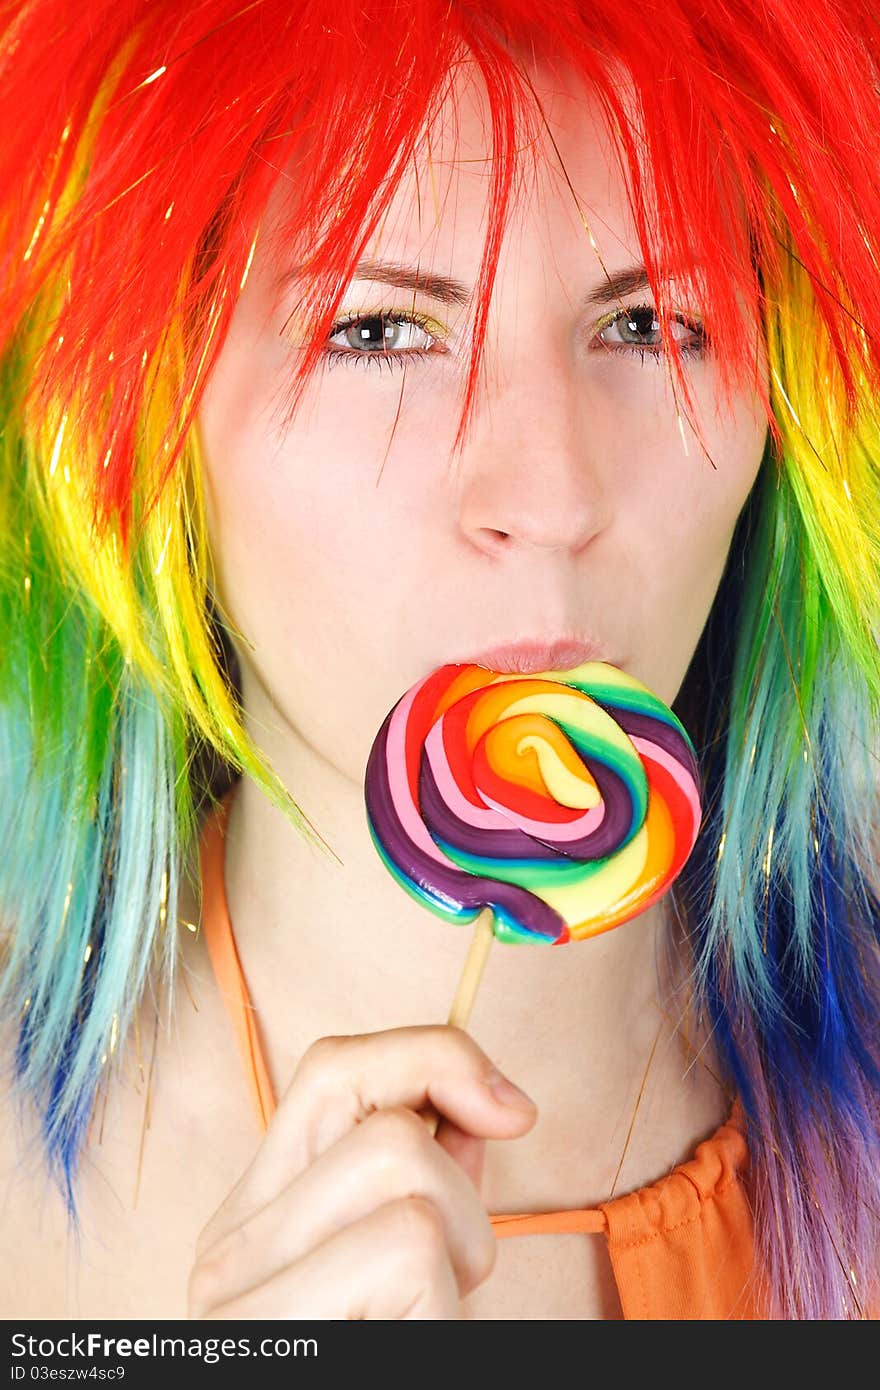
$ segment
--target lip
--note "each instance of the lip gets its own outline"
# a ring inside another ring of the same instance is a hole
[[[563,638],[550,641],[543,640],[523,641],[496,646],[464,659],[469,664],[476,664],[502,674],[532,674],[545,671],[568,671],[588,662],[604,662],[620,666],[619,662],[609,655],[596,642],[575,638]]]

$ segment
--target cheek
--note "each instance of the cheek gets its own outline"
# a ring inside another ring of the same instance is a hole
[[[377,517],[369,513],[347,468],[321,448],[320,439],[298,439],[295,449],[255,434],[246,439],[224,442],[221,454],[214,450],[209,471],[209,531],[218,574],[230,610],[250,640],[260,647],[295,636],[301,646],[305,630],[337,625],[348,615],[333,600],[348,593],[356,611],[367,602],[383,537]],[[321,608],[314,601],[320,592]]]
[[[750,393],[735,397],[728,411],[716,410],[715,377],[711,368],[700,367],[691,377],[703,443],[683,417],[680,430],[677,407],[667,383],[641,415],[643,426],[634,451],[640,458],[636,491],[645,535],[656,538],[647,545],[673,571],[698,573],[711,569],[713,556],[722,565],[735,525],[759,471],[767,436],[767,423],[756,399]]]
[[[700,417],[707,458],[695,433],[685,423],[686,455],[673,403],[646,414],[652,425],[643,426],[636,449],[630,432],[627,449],[618,454],[618,478],[627,480],[618,493],[618,542],[623,549],[644,640],[635,672],[669,704],[675,699],[715,599],[738,518],[759,473],[767,436],[767,422],[751,398],[742,398],[725,418],[705,410]]]
[[[408,674],[406,660],[414,593],[422,592],[425,514],[424,469],[403,466],[417,446],[407,426],[401,425],[383,469],[388,433],[384,420],[351,426],[351,414],[325,410],[309,415],[308,407],[287,437],[267,430],[268,411],[252,407],[248,418],[237,424],[218,398],[206,402],[200,420],[209,533],[223,607],[253,649],[246,655],[267,688],[282,697],[290,715],[314,744],[338,746],[340,692],[350,692],[353,669],[358,671],[358,718],[363,710],[364,728],[353,728],[347,712],[345,735],[353,747],[346,756],[352,766]],[[377,663],[377,647],[386,655]]]

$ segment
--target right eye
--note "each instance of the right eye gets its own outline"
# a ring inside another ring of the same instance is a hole
[[[378,359],[376,365],[381,366],[384,360],[391,366],[395,359],[421,358],[436,353],[438,341],[428,330],[429,319],[421,315],[381,311],[373,313],[347,317],[335,323],[328,338],[328,344],[333,344],[334,339],[342,339],[341,344],[327,348],[326,355],[331,362],[347,359]]]

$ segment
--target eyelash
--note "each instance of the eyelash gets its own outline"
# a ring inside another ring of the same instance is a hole
[[[330,364],[341,363],[352,366],[362,361],[365,366],[376,365],[381,369],[386,363],[390,369],[412,359],[421,360],[439,354],[429,349],[410,349],[400,352],[372,350],[363,353],[351,348],[326,347],[325,356]],[[358,325],[378,321],[401,325],[410,324],[429,332],[429,326],[433,321],[426,316],[415,312],[409,313],[382,311],[347,316],[333,324],[328,336],[332,338]],[[704,357],[708,345],[704,330],[699,322],[676,314],[675,321],[695,334],[697,343],[680,343],[679,350],[683,360]],[[611,344],[602,343],[603,347],[611,354],[639,355],[640,363],[644,363],[646,354],[657,363],[665,354],[661,345]],[[635,320],[639,314],[651,315],[653,321],[656,316],[656,307],[647,303],[621,308],[601,324],[600,335],[622,319]]]

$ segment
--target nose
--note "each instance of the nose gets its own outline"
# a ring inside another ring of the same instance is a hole
[[[561,354],[537,369],[533,362],[512,374],[503,389],[487,393],[473,421],[471,441],[465,447],[460,470],[459,524],[470,543],[493,557],[517,547],[539,547],[576,554],[608,524],[610,499],[596,462],[597,434],[574,372]]]

